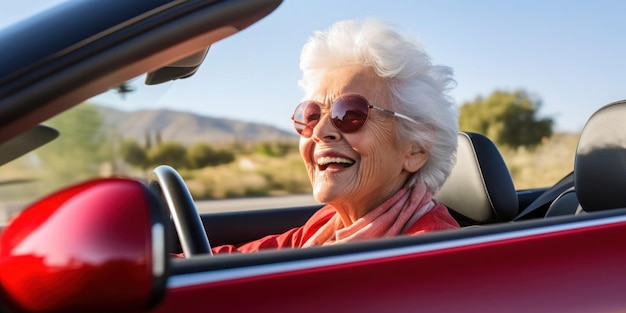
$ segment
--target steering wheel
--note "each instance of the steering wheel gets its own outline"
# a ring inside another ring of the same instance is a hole
[[[185,258],[190,258],[191,256],[205,254],[212,254],[210,244],[206,233],[193,199],[187,187],[182,178],[176,170],[169,166],[161,165],[154,169],[148,183],[150,188],[160,194],[167,205],[175,226]]]

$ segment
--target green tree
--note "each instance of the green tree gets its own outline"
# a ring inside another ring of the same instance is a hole
[[[156,130],[155,133],[155,144],[158,145],[159,145],[163,142],[162,137],[161,130]]]
[[[145,133],[145,147],[148,151],[149,150],[152,148],[152,143],[151,132],[148,130],[146,130]]]
[[[148,155],[146,150],[140,146],[138,142],[134,140],[126,140],[122,143],[121,150],[121,155],[124,160],[128,163],[132,165],[140,168],[143,170],[147,169],[150,165],[148,159]]]
[[[273,148],[271,144],[267,142],[260,144],[258,148],[257,149],[257,153],[268,156],[274,156],[275,153]]]
[[[175,168],[187,168],[186,159],[186,149],[181,143],[170,141],[166,141],[155,147],[149,151],[148,155],[149,163],[154,166],[163,165],[167,165],[171,166]]]
[[[216,150],[216,155],[215,159],[216,161],[215,166],[229,163],[235,160],[235,154],[232,152],[225,150],[218,150],[217,152]]]
[[[190,147],[187,151],[187,157],[188,163],[191,168],[202,168],[208,166],[215,166],[232,162],[235,158],[234,153],[229,151],[223,150],[216,150],[207,144],[203,143],[196,143]]]
[[[202,143],[196,143],[190,147],[187,151],[187,160],[190,167],[194,169],[202,168],[212,163],[215,154],[215,150],[210,146],[206,144]]]
[[[54,172],[56,177],[62,177],[66,182],[82,180],[89,177],[98,176],[103,162],[113,160],[113,150],[112,137],[108,136],[102,127],[103,121],[96,106],[87,103],[83,103],[54,117],[46,122],[47,125],[56,129],[60,132],[59,138],[38,150],[37,155],[50,171]]]
[[[537,114],[542,104],[540,100],[534,99],[525,91],[521,90],[510,92],[497,90],[485,99],[478,97],[472,102],[464,103],[460,108],[459,127],[461,131],[470,131],[484,134],[493,140],[497,145],[515,148],[523,146],[533,148],[544,139],[551,136],[554,121],[550,118],[540,118]]]
[[[275,142],[263,142],[259,144],[256,149],[256,153],[263,155],[274,157],[282,157],[293,151],[298,151],[298,146],[297,142],[279,142],[273,141]]]

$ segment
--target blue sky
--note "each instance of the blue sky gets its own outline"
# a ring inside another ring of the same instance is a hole
[[[245,30],[214,45],[201,68],[194,77],[166,86],[159,86],[150,91],[151,97],[130,94],[126,100],[113,96],[99,98],[100,102],[119,108],[150,108],[165,107],[218,117],[265,123],[291,130],[290,114],[303,95],[297,84],[300,75],[298,63],[301,46],[314,31],[327,29],[333,22],[352,18],[377,17],[390,21],[419,39],[435,63],[448,65],[454,69],[457,86],[451,94],[459,105],[478,96],[487,96],[496,89],[507,90],[524,89],[543,101],[540,115],[555,118],[557,131],[580,131],[589,116],[599,107],[610,102],[626,98],[626,39],[626,20],[622,17],[626,9],[626,2],[605,0],[571,1],[558,0],[554,1],[485,1],[327,0],[285,0],[283,4],[267,18]],[[0,28],[62,1],[54,0],[31,0],[6,2],[0,12]]]

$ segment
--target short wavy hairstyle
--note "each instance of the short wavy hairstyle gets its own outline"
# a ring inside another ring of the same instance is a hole
[[[303,47],[300,60],[300,65],[303,75],[299,83],[309,98],[316,90],[325,71],[341,66],[357,64],[373,68],[386,84],[390,105],[393,110],[412,117],[417,120],[418,124],[398,118],[396,126],[398,140],[410,140],[429,152],[429,158],[423,167],[409,178],[406,184],[411,185],[419,181],[423,182],[432,193],[438,191],[450,173],[456,157],[458,126],[458,110],[448,93],[455,84],[452,70],[449,66],[434,65],[418,41],[402,35],[389,23],[372,18],[361,20],[348,20],[335,23],[329,30],[315,32]]]

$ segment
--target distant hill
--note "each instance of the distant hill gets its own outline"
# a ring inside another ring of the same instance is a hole
[[[131,138],[143,143],[148,133],[153,137],[158,133],[163,141],[173,140],[187,145],[197,142],[204,142],[216,144],[238,142],[245,143],[265,141],[296,141],[298,137],[294,132],[289,132],[269,125],[219,118],[215,118],[196,114],[165,109],[153,110],[123,111],[103,106],[97,106],[103,118],[105,125],[123,131],[121,135],[125,138]]]

